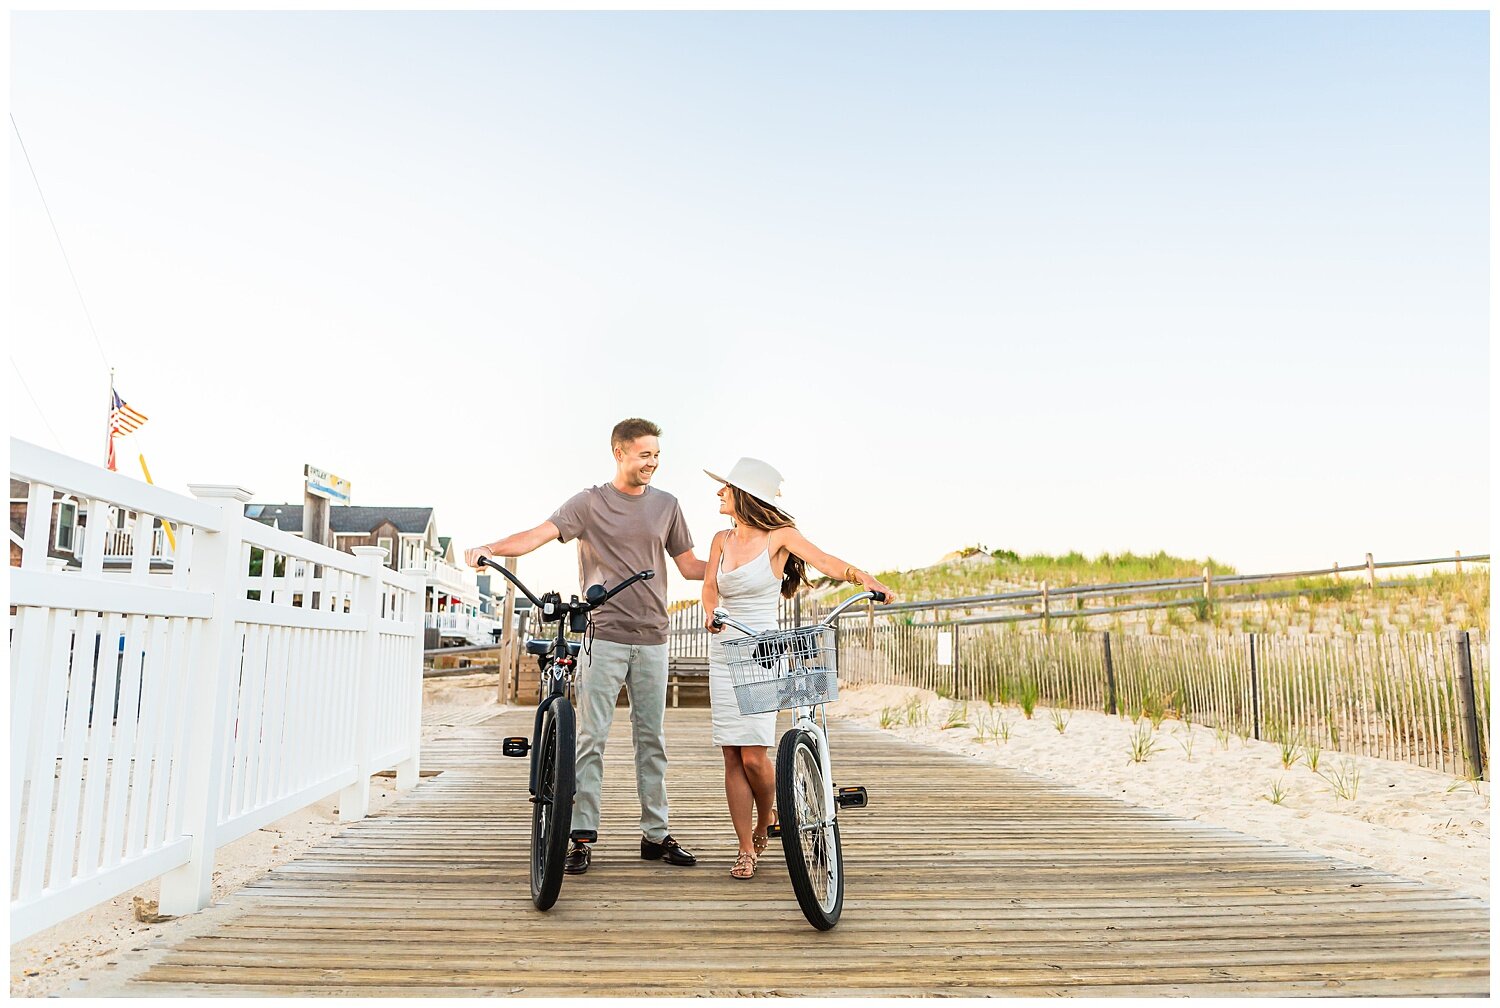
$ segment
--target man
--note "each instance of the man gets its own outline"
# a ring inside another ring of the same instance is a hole
[[[576,793],[565,872],[579,875],[588,870],[591,844],[597,841],[604,749],[622,683],[628,691],[634,741],[638,795],[641,803],[641,857],[677,865],[695,865],[696,857],[676,842],[668,832],[668,805],[665,787],[666,757],[663,726],[668,663],[665,556],[671,556],[685,580],[703,580],[707,565],[693,554],[693,542],[676,497],[649,485],[660,461],[660,428],[645,419],[631,418],[616,424],[610,438],[617,471],[612,481],[578,492],[540,526],[464,552],[467,564],[477,566],[481,557],[520,557],[551,541],[579,541],[580,586],[617,584],[641,569],[657,570],[658,578],[631,586],[593,614],[594,640],[581,666],[579,683],[580,727],[577,743]]]

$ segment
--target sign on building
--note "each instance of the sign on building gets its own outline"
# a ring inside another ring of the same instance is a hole
[[[351,499],[351,482],[311,465],[305,465],[306,487],[306,494],[320,497],[343,504],[349,504]]]

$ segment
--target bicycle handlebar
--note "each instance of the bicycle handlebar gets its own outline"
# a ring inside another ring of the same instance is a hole
[[[851,606],[867,599],[879,602],[886,601],[886,594],[882,592],[866,591],[857,594],[846,600],[828,614],[818,625],[830,625]],[[758,631],[751,630],[731,617],[721,608],[713,611],[713,626],[717,628],[727,625],[749,636],[754,636]]]
[[[839,617],[849,607],[859,602],[867,599],[882,603],[886,601],[886,594],[882,592],[867,591],[856,594],[847,599],[828,614],[822,622],[831,623]]]
[[[604,595],[596,599],[587,600],[591,608],[600,606],[607,602],[617,594],[638,581],[650,580],[655,577],[654,570],[647,570],[638,572],[616,586],[606,591]]]
[[[603,605],[621,591],[638,581],[650,580],[656,575],[653,569],[638,572],[597,598],[589,598],[568,603],[562,603],[564,610],[586,612]],[[479,557],[479,566],[489,566],[500,573],[513,584],[545,615],[551,616],[550,609],[554,604],[537,597],[516,575],[490,557]]]
[[[489,557],[480,557],[478,562],[481,567],[486,566],[492,567],[513,584],[537,607],[542,607],[546,604],[529,590],[523,582],[512,572],[500,564],[496,563]]]

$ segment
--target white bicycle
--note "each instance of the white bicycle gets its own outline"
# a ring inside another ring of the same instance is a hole
[[[789,709],[796,711],[794,724],[780,739],[775,769],[778,822],[769,833],[780,836],[793,888],[804,915],[815,928],[828,931],[838,923],[843,904],[845,877],[837,812],[842,808],[863,808],[869,804],[865,787],[835,787],[824,706],[838,698],[836,620],[850,606],[868,599],[884,602],[884,593],[864,591],[844,601],[818,624],[792,629],[757,632],[732,619],[722,610],[714,610],[714,626],[729,626],[746,636],[723,642],[738,707],[742,715]]]

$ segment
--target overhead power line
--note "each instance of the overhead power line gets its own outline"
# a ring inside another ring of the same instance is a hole
[[[23,388],[35,407],[43,423],[51,435],[59,451],[64,451],[61,440],[49,422],[45,412],[26,381],[15,359],[11,357],[11,363]]]
[[[35,170],[13,114],[10,117],[14,131],[52,229],[77,295],[89,328],[106,368],[110,367],[108,356],[105,352],[88,308],[80,286]]]

